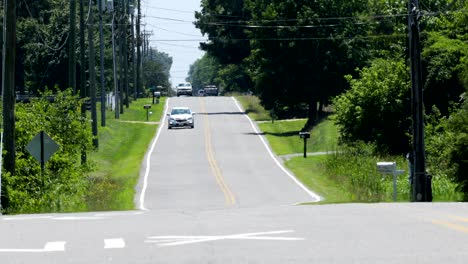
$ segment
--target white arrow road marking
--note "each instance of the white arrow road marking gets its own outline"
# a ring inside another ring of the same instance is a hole
[[[280,231],[260,232],[256,233],[252,233],[238,234],[222,236],[153,236],[148,238],[144,243],[154,243],[161,247],[168,246],[173,246],[189,244],[206,242],[213,241],[230,239],[245,240],[266,240],[289,241],[296,241],[305,240],[305,238],[293,237],[284,237],[266,236],[264,235],[280,234],[291,233],[295,231],[291,230],[282,230]]]
[[[104,248],[107,249],[113,249],[124,248],[126,244],[123,238],[116,238],[114,239],[105,239],[104,242]]]
[[[61,252],[65,251],[65,246],[66,242],[64,241],[57,241],[55,242],[50,242],[46,243],[43,249],[0,249],[0,253],[38,253],[57,252]]]

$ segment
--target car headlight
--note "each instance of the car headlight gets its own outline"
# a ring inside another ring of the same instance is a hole
[[[189,117],[188,120],[189,121],[193,121],[193,117]]]

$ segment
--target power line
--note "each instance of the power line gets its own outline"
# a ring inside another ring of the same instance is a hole
[[[224,38],[211,37],[208,39],[154,39],[150,41],[155,42],[176,42],[180,41],[187,42],[201,42],[209,40],[228,41],[248,41],[252,40],[267,41],[290,41],[313,40],[344,40],[363,39],[384,38],[405,37],[407,34],[394,34],[390,35],[374,35],[362,36],[340,37],[307,37],[285,38],[228,38],[230,39]]]

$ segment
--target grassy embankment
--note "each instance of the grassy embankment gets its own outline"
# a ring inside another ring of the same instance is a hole
[[[311,130],[311,137],[307,144],[308,152],[317,152],[338,151],[334,154],[314,156],[310,155],[306,158],[299,156],[288,158],[285,162],[286,167],[292,171],[300,181],[325,199],[322,203],[369,202],[387,202],[392,201],[393,186],[391,176],[383,176],[377,172],[376,161],[397,161],[397,168],[406,171],[398,177],[397,182],[398,201],[409,201],[409,185],[407,177],[408,171],[406,159],[402,156],[377,156],[371,152],[371,147],[362,144],[356,149],[343,148],[338,146],[338,131],[331,117],[323,120]],[[259,123],[259,127],[265,134],[271,147],[278,156],[303,153],[303,142],[297,135],[307,120],[282,121],[278,120],[273,123],[269,122]],[[460,195],[454,191],[454,185],[446,179],[435,177],[433,183],[434,201],[454,201],[459,199]],[[238,96],[237,99],[242,103],[244,108],[251,118],[257,121],[269,120],[269,115],[258,103],[258,99],[247,96]]]
[[[131,103],[129,108],[124,108],[124,113],[120,115],[119,121],[115,119],[115,112],[107,111],[106,116],[106,127],[99,126],[99,151],[89,154],[89,159],[96,163],[96,171],[91,174],[92,184],[87,196],[87,206],[89,211],[106,210],[127,210],[134,209],[134,204],[135,186],[138,180],[140,167],[145,153],[158,127],[154,122],[158,122],[163,114],[165,98],[161,98],[160,104],[155,104],[151,106],[149,118],[150,123],[146,123],[146,110],[142,106],[153,103],[151,98],[143,98]],[[100,111],[98,114],[100,120]]]

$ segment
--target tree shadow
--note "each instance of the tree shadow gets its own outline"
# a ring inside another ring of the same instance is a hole
[[[195,114],[200,115],[209,115],[207,116],[214,115],[243,115],[247,113],[244,112],[198,112]]]

